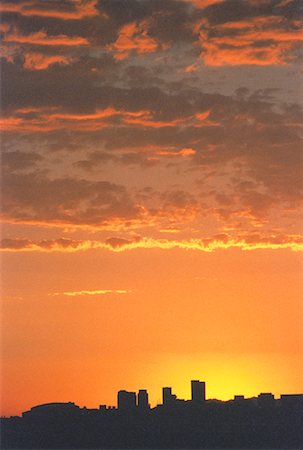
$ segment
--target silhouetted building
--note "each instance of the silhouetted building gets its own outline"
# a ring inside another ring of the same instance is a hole
[[[134,392],[129,392],[124,390],[120,390],[118,393],[118,409],[121,410],[131,410],[136,408],[136,393]]]
[[[141,410],[146,410],[150,408],[150,406],[148,402],[148,394],[147,390],[142,390],[141,388],[138,393],[138,408]]]
[[[176,395],[172,394],[172,388],[170,387],[163,387],[162,390],[162,401],[163,405],[171,405],[176,399]]]
[[[191,396],[192,402],[199,403],[204,402],[205,400],[205,382],[202,382],[198,380],[192,380],[191,383]]]
[[[263,407],[264,406],[270,406],[274,404],[274,395],[271,393],[262,393],[258,395],[258,405]]]
[[[281,394],[280,400],[283,406],[289,406],[294,407],[303,408],[303,394],[283,394],[282,396]]]
[[[239,403],[243,403],[245,399],[244,395],[235,395],[234,398],[234,402]]]
[[[34,418],[39,417],[67,415],[78,413],[80,410],[79,406],[75,405],[75,403],[71,402],[51,402],[53,403],[48,403],[32,407],[30,410],[22,413],[22,417],[32,417]]]

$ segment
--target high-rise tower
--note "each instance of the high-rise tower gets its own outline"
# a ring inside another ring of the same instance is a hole
[[[147,390],[142,390],[141,388],[138,393],[138,408],[141,410],[146,410],[150,408],[150,406],[148,402],[148,394]]]
[[[192,380],[191,383],[191,396],[192,402],[196,403],[200,403],[205,401],[205,382],[202,382],[198,380]]]
[[[169,405],[173,404],[176,400],[176,395],[172,394],[172,388],[170,387],[163,387],[162,390],[162,401],[163,405]]]
[[[118,393],[118,409],[121,410],[131,410],[136,408],[136,393],[134,392],[129,392],[124,390],[120,390]]]

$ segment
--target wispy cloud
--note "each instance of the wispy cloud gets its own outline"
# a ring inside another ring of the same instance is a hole
[[[148,35],[148,29],[149,25],[147,21],[142,21],[141,23],[137,23],[133,22],[125,25],[120,29],[119,35],[115,43],[109,46],[109,49],[114,51],[114,57],[118,60],[122,60],[130,56],[131,53],[134,52],[138,54],[149,53],[153,53],[162,46],[159,43]]]
[[[52,296],[67,296],[69,297],[86,296],[104,295],[111,294],[127,294],[132,292],[131,290],[119,289],[104,289],[100,290],[89,290],[73,291],[69,291],[50,293],[47,295]]]
[[[43,53],[33,52],[29,52],[24,54],[24,68],[28,70],[43,70],[48,69],[51,65],[55,64],[66,65],[71,63],[71,59],[62,55],[44,55]]]
[[[18,29],[13,29],[4,35],[3,42],[33,45],[46,46],[63,46],[72,47],[79,46],[88,45],[89,43],[87,39],[79,36],[68,36],[64,34],[56,35],[49,35],[43,30],[25,35],[21,34]]]
[[[199,32],[199,40],[202,50],[201,57],[206,65],[212,66],[237,65],[258,65],[262,66],[271,65],[281,65],[289,63],[297,57],[296,52],[303,38],[302,27],[298,20],[291,23],[285,21],[284,17],[276,16],[260,16],[251,18],[247,20],[228,22],[215,26],[203,18],[199,24],[195,24],[194,30]]]
[[[137,238],[133,240],[121,239],[117,239],[113,238],[106,241],[84,240],[61,239],[57,240],[34,241],[19,239],[3,239],[0,250],[17,252],[18,251],[59,252],[74,252],[101,249],[116,252],[122,252],[127,250],[144,249],[160,249],[164,250],[177,249],[207,252],[212,252],[221,249],[237,248],[243,250],[270,249],[274,250],[279,249],[290,249],[294,251],[303,251],[303,238],[299,235],[275,235],[263,236],[256,233],[254,234],[245,234],[234,237],[229,236],[225,234],[202,239],[175,240],[165,239],[159,239],[146,237],[141,239]]]
[[[64,1],[58,2],[47,1],[41,2],[37,0],[31,0],[29,1],[22,1],[17,3],[4,1],[0,7],[0,12],[5,13],[17,13],[23,16],[33,16],[66,20],[79,20],[87,17],[99,15],[96,6],[98,1],[94,0],[74,0],[68,3]]]

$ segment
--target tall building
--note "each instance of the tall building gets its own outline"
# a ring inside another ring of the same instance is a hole
[[[129,392],[124,390],[120,390],[118,393],[118,409],[121,410],[128,411],[136,408],[136,393],[134,392]]]
[[[202,382],[198,380],[192,380],[191,383],[191,396],[192,402],[199,403],[204,402],[205,400],[205,382]]]
[[[169,405],[173,403],[176,399],[176,395],[172,394],[172,388],[170,387],[163,387],[162,390],[162,401],[163,405]]]
[[[150,406],[148,402],[148,394],[147,390],[142,390],[141,388],[138,393],[138,408],[141,410],[146,410],[150,408]]]

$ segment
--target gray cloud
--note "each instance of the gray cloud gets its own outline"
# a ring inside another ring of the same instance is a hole
[[[124,187],[104,181],[94,182],[69,178],[63,179],[48,179],[35,173],[20,175],[7,175],[3,181],[3,214],[16,220],[27,221],[58,222],[76,224],[105,225],[108,221],[121,220],[131,220],[140,217],[140,211],[130,198]]]

